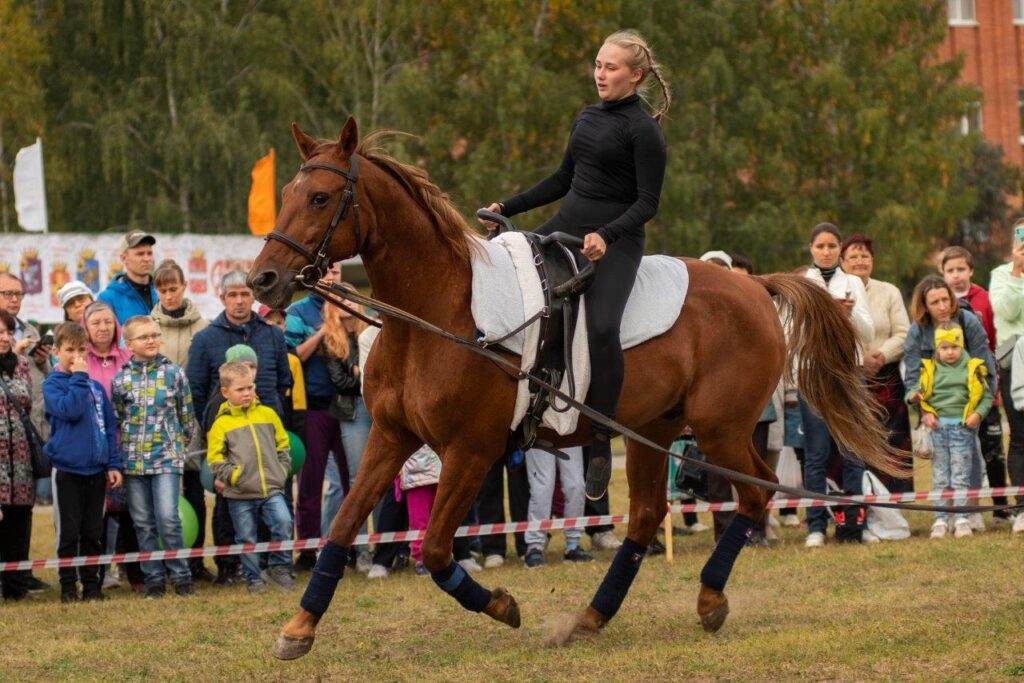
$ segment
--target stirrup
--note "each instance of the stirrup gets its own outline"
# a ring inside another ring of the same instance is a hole
[[[592,501],[599,501],[606,493],[610,482],[612,466],[611,434],[601,430],[595,430],[592,434],[591,450],[588,456],[585,486],[585,492],[586,498]],[[595,455],[594,450],[600,451],[600,455]],[[603,458],[604,464],[599,463]]]
[[[585,492],[586,498],[592,501],[597,501],[604,497],[607,492],[610,481],[612,468],[612,457],[605,458],[606,463],[602,466],[595,463],[595,459],[591,459],[588,466],[585,485]]]

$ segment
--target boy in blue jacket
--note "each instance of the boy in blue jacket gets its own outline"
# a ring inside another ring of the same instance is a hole
[[[122,484],[121,461],[116,445],[117,429],[112,405],[99,383],[88,377],[86,360],[87,334],[77,322],[65,322],[54,330],[54,350],[59,361],[59,367],[51,372],[42,385],[46,415],[52,434],[44,449],[53,466],[54,515],[57,527],[58,558],[101,554],[103,511],[106,485],[116,488]],[[99,566],[59,569],[62,603],[107,599],[101,592]],[[83,594],[78,593],[77,582],[80,578]]]

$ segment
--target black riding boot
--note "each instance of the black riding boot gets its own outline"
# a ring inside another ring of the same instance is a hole
[[[595,427],[592,431],[592,440],[589,452],[589,460],[586,472],[585,494],[588,499],[595,501],[603,497],[607,490],[610,481],[612,466],[611,448],[610,444],[611,434],[608,430]]]

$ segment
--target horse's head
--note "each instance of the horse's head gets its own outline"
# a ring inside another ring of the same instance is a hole
[[[319,142],[302,131],[297,124],[292,123],[292,132],[304,162],[296,175],[282,190],[281,207],[274,229],[250,271],[249,283],[258,299],[271,307],[282,308],[288,304],[297,286],[296,276],[314,279],[324,274],[331,262],[357,254],[365,237],[365,225],[360,225],[359,204],[357,192],[360,170],[356,153],[359,137],[356,121],[350,117],[343,127],[338,142]]]

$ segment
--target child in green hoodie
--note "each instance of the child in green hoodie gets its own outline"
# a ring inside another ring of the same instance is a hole
[[[991,407],[993,396],[986,380],[986,370],[983,359],[972,359],[964,349],[964,331],[956,322],[948,321],[936,327],[934,359],[922,359],[919,384],[907,396],[907,403],[919,403],[922,411],[922,421],[932,432],[934,451],[932,466],[933,491],[942,491],[952,487],[956,506],[966,503],[966,496],[960,495],[969,488],[970,468],[975,449],[978,426]],[[956,513],[953,533],[957,537],[971,536],[972,532],[966,513]],[[930,538],[944,538],[948,531],[948,513],[937,513]]]

